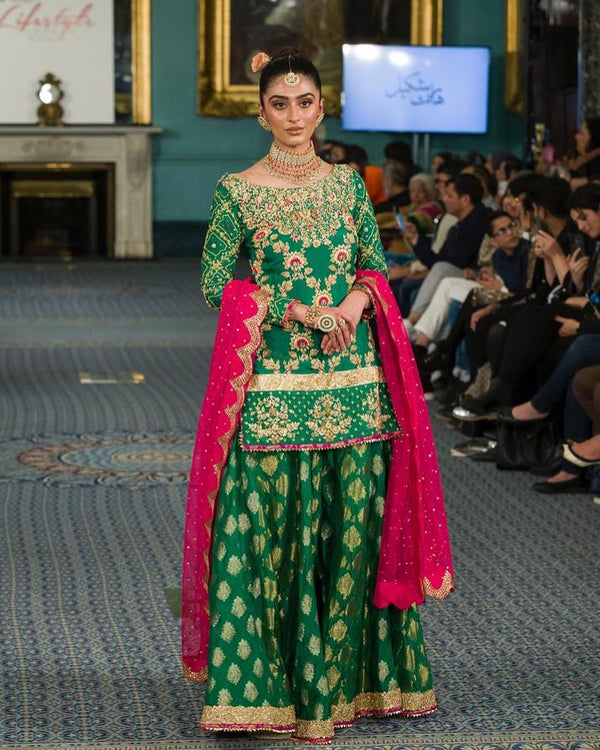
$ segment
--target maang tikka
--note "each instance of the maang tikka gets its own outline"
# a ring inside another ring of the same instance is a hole
[[[285,74],[284,79],[285,84],[290,87],[295,87],[299,85],[300,81],[300,77],[296,73],[292,71],[291,66],[291,55],[288,55],[289,72]]]

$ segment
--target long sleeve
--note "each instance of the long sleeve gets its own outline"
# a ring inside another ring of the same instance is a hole
[[[358,247],[357,270],[375,270],[387,276],[387,267],[383,252],[383,248],[377,224],[373,207],[367,193],[365,184],[357,172],[354,179],[356,192],[356,202],[353,214],[357,233]]]
[[[232,279],[234,274],[240,246],[243,238],[238,207],[224,184],[220,180],[211,207],[209,226],[204,245],[201,267],[201,289],[208,305],[213,308],[220,309],[222,295],[225,285]]]

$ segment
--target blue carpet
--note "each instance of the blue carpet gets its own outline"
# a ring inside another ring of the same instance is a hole
[[[296,748],[289,739],[220,738],[197,730],[203,690],[179,677],[179,623],[171,612],[165,591],[178,587],[185,493],[184,471],[206,377],[215,317],[199,302],[194,265],[182,262],[142,264],[20,265],[0,266],[0,294],[1,334],[18,329],[19,334],[0,347],[0,504],[2,508],[0,604],[1,617],[0,744],[7,748],[195,749]],[[463,439],[434,420],[457,571],[457,592],[445,602],[430,603],[421,611],[441,709],[418,722],[395,719],[362,722],[337,734],[334,747],[380,750],[599,750],[600,742],[597,543],[600,511],[589,495],[541,496],[529,489],[534,477],[450,457],[450,446]],[[86,385],[78,380],[80,372],[142,372],[144,384]],[[185,334],[164,338],[152,335],[166,319]],[[92,341],[73,325],[81,321],[103,335]],[[135,336],[119,325],[125,318],[136,322]]]

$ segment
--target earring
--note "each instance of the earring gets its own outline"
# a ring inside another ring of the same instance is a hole
[[[324,118],[324,113],[322,113],[317,117],[315,126],[318,127],[322,122]]]
[[[259,115],[257,118],[257,120],[260,126],[265,130],[269,132],[271,131],[271,128],[268,122],[263,116]]]

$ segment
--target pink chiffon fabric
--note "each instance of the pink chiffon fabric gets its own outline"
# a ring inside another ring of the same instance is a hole
[[[238,424],[248,382],[252,374],[254,359],[260,343],[260,326],[267,313],[268,296],[249,281],[232,280],[225,286],[211,360],[208,383],[200,414],[189,480],[184,540],[182,586],[182,654],[184,675],[193,682],[206,680],[210,618],[208,604],[208,589],[213,520],[216,508],[221,477]]]
[[[369,286],[377,306],[377,339],[379,352],[394,411],[404,435],[393,441],[374,601],[375,605],[380,608],[393,604],[401,610],[423,602],[426,594],[436,598],[443,598],[453,591],[454,574],[440,476],[429,416],[411,346],[394,296],[384,276],[376,271],[358,271],[357,284]]]
[[[440,599],[453,590],[453,572],[440,478],[428,413],[411,347],[394,297],[384,276],[374,271],[358,272],[357,283],[368,287],[377,305],[377,335],[379,350],[395,413],[403,432],[403,436],[392,441],[392,457],[389,475],[374,603],[379,608],[392,604],[401,609],[423,602],[426,594]],[[225,287],[210,368],[208,384],[200,416],[190,475],[185,530],[182,585],[182,656],[185,676],[192,681],[206,680],[210,620],[208,598],[213,523],[222,473],[239,420],[260,339],[260,326],[267,313],[267,295],[251,282],[233,280]]]

